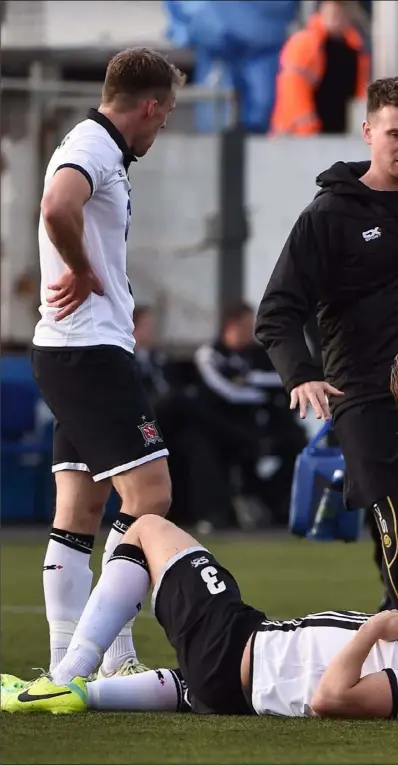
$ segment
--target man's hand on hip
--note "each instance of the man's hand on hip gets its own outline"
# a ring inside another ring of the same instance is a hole
[[[312,381],[297,386],[292,390],[290,400],[290,409],[294,410],[299,405],[299,414],[302,419],[306,418],[308,404],[311,405],[318,419],[324,418],[326,420],[330,420],[331,416],[329,407],[328,398],[330,395],[342,397],[344,393],[324,381]]]
[[[64,272],[56,283],[49,285],[49,289],[56,293],[47,298],[47,303],[52,307],[63,309],[55,315],[55,320],[59,321],[72,314],[79,306],[83,304],[92,292],[100,296],[104,295],[103,287],[99,279],[91,269],[81,273],[76,273],[67,267]]]

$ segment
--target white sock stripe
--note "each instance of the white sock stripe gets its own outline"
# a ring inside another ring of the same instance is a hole
[[[140,566],[146,570],[147,571],[149,571],[147,563],[134,558],[134,559],[128,556],[116,554],[112,554],[109,560],[107,566],[110,562],[118,560],[125,560]]]

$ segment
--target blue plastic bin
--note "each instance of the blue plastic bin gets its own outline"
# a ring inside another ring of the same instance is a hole
[[[296,460],[292,486],[289,521],[289,528],[292,533],[299,536],[310,536],[314,539],[321,539],[322,535],[317,536],[311,533],[318,508],[325,491],[330,485],[335,472],[345,470],[345,463],[340,448],[321,444],[331,427],[331,423],[327,422],[323,425],[318,433],[308,444]],[[364,522],[364,511],[360,509],[356,510],[346,510],[343,504],[343,498],[341,494],[341,508],[336,514],[334,526],[334,538],[346,541],[355,541],[359,538]],[[330,526],[328,538],[330,538]]]

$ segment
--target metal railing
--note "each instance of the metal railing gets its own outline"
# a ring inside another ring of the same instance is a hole
[[[0,81],[0,90],[3,97],[10,94],[26,97],[31,109],[47,113],[56,110],[69,110],[75,112],[80,112],[100,102],[101,96],[101,82],[84,82],[64,80],[46,77],[44,69],[40,62],[34,62],[31,67],[29,77],[22,78],[3,76]],[[221,129],[230,128],[236,125],[238,116],[238,110],[237,103],[233,89],[218,86],[212,87],[205,85],[188,84],[178,92],[177,107],[170,121],[170,127],[171,131],[195,132],[195,107],[201,104],[212,105],[214,128],[216,132]]]
[[[75,95],[88,97],[98,99],[101,93],[101,86],[99,83],[85,82],[77,82],[62,80],[48,80],[33,73],[31,77],[25,78],[2,77],[0,81],[0,87],[1,91],[32,93],[55,95]],[[232,101],[234,98],[234,92],[232,88],[220,88],[214,89],[207,86],[197,85],[186,85],[179,93],[179,100],[184,103],[197,103],[205,101]]]

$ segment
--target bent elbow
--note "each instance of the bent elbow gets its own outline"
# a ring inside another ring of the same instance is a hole
[[[319,697],[315,697],[310,701],[310,706],[314,714],[321,717],[328,715],[328,706],[326,700]]]
[[[81,200],[78,195],[64,194],[60,193],[58,189],[53,189],[50,187],[43,195],[41,202],[41,212],[45,221],[49,223],[56,223],[62,221],[69,221],[77,216],[81,216],[83,207]]]
[[[65,208],[56,200],[52,194],[45,194],[42,199],[41,204],[41,213],[45,221],[51,224],[59,220],[65,213]]]
[[[254,335],[258,342],[263,343],[261,344],[266,345],[268,338],[269,325],[268,322],[268,315],[265,310],[263,305],[261,305],[256,318],[255,322],[254,331]]]
[[[331,694],[320,693],[316,692],[312,698],[310,704],[312,710],[316,715],[321,717],[334,716],[339,715],[340,700]]]

